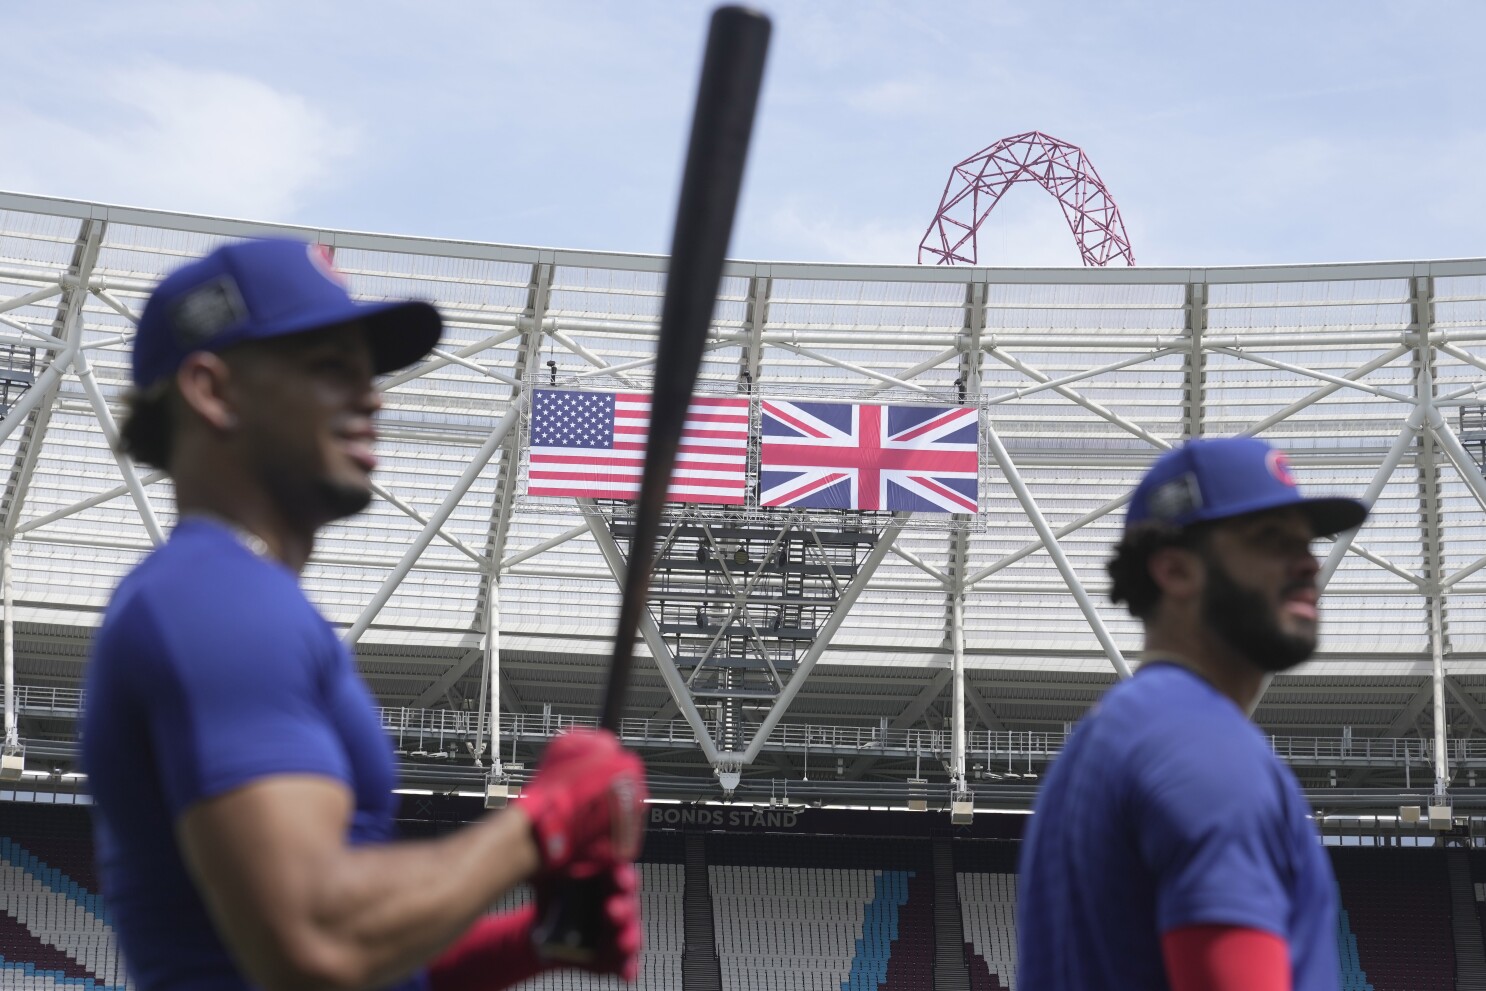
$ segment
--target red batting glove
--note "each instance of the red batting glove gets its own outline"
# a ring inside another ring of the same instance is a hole
[[[644,802],[647,796],[643,763],[635,754],[622,748],[613,734],[603,730],[575,729],[558,736],[546,749],[533,780],[524,787],[516,803],[529,820],[541,860],[540,875],[562,873],[575,878],[597,875],[608,867],[633,860],[638,853],[643,833]]]
[[[596,935],[598,941],[592,957],[577,966],[596,974],[616,976],[632,984],[638,977],[643,936],[639,895],[639,875],[632,864],[620,863],[608,867],[599,877],[600,887],[604,891],[601,929]],[[537,886],[537,917],[545,919],[550,908],[549,900],[561,891],[559,879],[551,879]]]
[[[495,991],[523,981],[549,968],[549,964],[538,955],[530,937],[536,918],[536,907],[529,905],[504,914],[487,916],[477,921],[452,945],[430,963],[427,973],[429,991]]]

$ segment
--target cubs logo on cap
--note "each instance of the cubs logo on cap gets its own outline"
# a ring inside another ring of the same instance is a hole
[[[1126,523],[1127,528],[1149,521],[1184,526],[1290,506],[1298,507],[1309,518],[1316,536],[1326,536],[1361,525],[1369,511],[1359,500],[1338,496],[1302,497],[1285,453],[1254,437],[1196,438],[1161,455],[1143,477],[1131,497]]]

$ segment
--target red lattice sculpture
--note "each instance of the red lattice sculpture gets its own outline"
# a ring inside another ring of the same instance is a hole
[[[1058,200],[1076,240],[1085,266],[1105,266],[1117,258],[1132,267],[1135,261],[1118,207],[1082,149],[1036,130],[1002,139],[954,166],[936,214],[919,246],[919,263],[932,259],[936,264],[977,263],[977,231],[1012,184],[1029,181],[1038,183]]]

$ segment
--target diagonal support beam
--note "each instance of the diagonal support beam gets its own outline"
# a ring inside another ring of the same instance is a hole
[[[952,674],[951,669],[940,669],[903,709],[889,721],[888,726],[895,729],[910,727],[920,719],[931,704],[942,694],[945,687],[951,680]],[[879,758],[869,754],[858,757],[846,768],[843,776],[845,780],[859,780],[862,776]]]
[[[373,492],[420,525],[426,527],[429,521],[413,507],[402,500],[379,483],[374,481],[369,484]],[[444,528],[440,527],[436,531],[437,535],[447,543],[482,567],[485,563],[485,559]]]
[[[894,520],[886,527],[864,560],[861,567],[843,592],[831,614],[801,659],[796,670],[753,735],[748,746],[741,755],[728,755],[738,759],[741,764],[751,764],[757,757],[767,739],[805,683],[809,674],[897,538],[911,513],[894,513]]]
[[[1375,503],[1407,453],[1414,444],[1419,430],[1426,418],[1427,410],[1424,406],[1416,406],[1410,413],[1363,495],[1362,500],[1369,508]],[[1360,528],[1354,528],[1337,536],[1317,578],[1318,589],[1323,590],[1334,574],[1355,539]]]
[[[1339,391],[1344,386],[1337,384],[1328,384],[1249,426],[1242,433],[1249,436],[1257,435],[1267,428],[1287,419],[1294,414],[1314,404]],[[1356,381],[1413,350],[1409,345],[1399,345],[1341,376],[1348,381]]]
[[[1337,376],[1303,366],[1274,359],[1257,353],[1236,348],[1218,347],[1211,349],[1211,353],[1220,354],[1309,378],[1315,379],[1335,385],[1339,388],[1348,388],[1402,403],[1412,405],[1414,401],[1410,396],[1382,387],[1369,384],[1348,376]]]
[[[639,629],[672,700],[692,731],[697,743],[710,763],[717,764],[722,757],[677,669],[674,659],[648,607],[640,610]],[[617,584],[623,587],[627,564],[603,516],[592,499],[578,499],[578,503],[584,512],[588,527]]]
[[[1416,728],[1416,721],[1426,706],[1432,701],[1433,691],[1433,679],[1426,679],[1408,702],[1398,713],[1390,724],[1379,735],[1382,739],[1401,737],[1408,729]],[[1349,784],[1354,785],[1360,784],[1369,772],[1367,768],[1359,768],[1351,773]]]
[[[1045,546],[1044,541],[1039,538],[970,575],[964,580],[967,589],[986,578],[1040,550]],[[1053,531],[1053,536],[1060,539],[1090,523],[1122,508],[1128,504],[1131,495],[1127,494],[1111,501]]]
[[[927,395],[932,393],[928,388],[849,361],[820,353],[798,345],[777,342],[773,346],[810,359],[847,370],[882,383],[887,387],[904,389]]]
[[[1171,448],[1171,443],[1151,433],[1147,429],[1100,404],[1065,386],[1051,386],[1056,393],[1163,451]],[[1003,363],[1042,384],[1052,384],[1052,377],[1023,362],[1000,347],[992,345],[984,348],[990,355]]]
[[[922,373],[931,370],[960,355],[961,350],[957,347],[945,350],[901,372],[899,378],[905,381],[912,380]],[[862,394],[862,398],[869,398],[893,387],[890,383],[883,383],[872,387]]]
[[[374,595],[345,636],[344,642],[352,647],[373,621],[467,493],[509,433],[520,420],[528,401],[525,393],[517,397],[436,510]]]
[[[478,662],[482,659],[484,652],[482,648],[474,648],[467,651],[461,659],[453,664],[409,704],[409,708],[421,708],[430,706],[463,677]]]
[[[519,329],[512,329],[491,335],[479,341],[469,344],[450,353],[452,358],[433,358],[425,360],[409,368],[390,376],[381,383],[381,390],[386,392],[409,381],[415,380],[447,366],[453,362],[452,357],[467,358],[504,343],[520,335],[523,331]]]
[[[993,455],[1073,596],[1093,632],[1119,675],[1124,678],[1132,676],[1128,664],[1112,638],[1036,502],[1031,494],[993,425],[986,422],[986,437]]]
[[[976,712],[983,725],[989,730],[995,732],[1003,732],[1009,729],[1006,723],[993,711],[975,686],[967,680],[965,690],[966,700]]]
[[[1448,676],[1444,678],[1444,686],[1460,706],[1470,717],[1478,730],[1486,732],[1486,710],[1463,688],[1459,685],[1455,677]]]
[[[500,562],[500,570],[506,571],[518,564],[589,532],[589,526],[585,523],[565,531],[549,539],[522,549]]]
[[[121,483],[117,486],[43,516],[30,519],[15,527],[15,533],[19,535],[71,516],[107,502],[129,492],[128,484]],[[140,476],[139,481],[144,486],[149,486],[168,477],[164,471],[155,470]]]
[[[1045,391],[1052,390],[1113,371],[1144,363],[1175,353],[1182,352],[1183,348],[1174,346],[1161,348],[1094,368],[1070,374],[1057,379],[1050,379],[1037,385],[1022,388],[984,398],[982,403],[987,406],[996,405],[1018,400]]]

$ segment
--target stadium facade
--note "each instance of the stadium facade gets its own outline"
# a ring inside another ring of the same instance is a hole
[[[1486,762],[1486,259],[1221,268],[1021,269],[733,262],[728,265],[698,388],[705,394],[765,401],[831,400],[976,407],[981,425],[977,512],[956,514],[767,509],[758,505],[756,444],[744,503],[673,512],[623,736],[643,750],[663,796],[718,798],[716,774],[741,774],[737,797],[897,805],[922,792],[940,803],[957,775],[985,806],[1024,806],[1067,727],[1139,656],[1139,627],[1107,601],[1103,562],[1122,525],[1123,496],[1156,453],[1193,435],[1257,433],[1287,450],[1303,486],[1372,499],[1374,517],[1361,532],[1318,545],[1327,579],[1323,643],[1317,658],[1272,683],[1255,716],[1319,803],[1389,809],[1449,782],[1458,810],[1477,806],[1473,770]],[[646,391],[666,263],[664,257],[499,245],[273,225],[0,193],[0,518],[9,731],[37,787],[66,788],[87,646],[112,585],[174,522],[169,481],[112,453],[133,324],[155,279],[227,238],[283,233],[325,243],[360,298],[425,297],[441,307],[449,331],[435,356],[387,380],[374,506],[326,532],[303,579],[308,593],[353,645],[413,784],[436,790],[477,789],[489,768],[490,713],[498,713],[502,771],[563,726],[594,717],[618,601],[627,514],[624,503],[531,496],[527,490],[530,394],[538,388]]]

